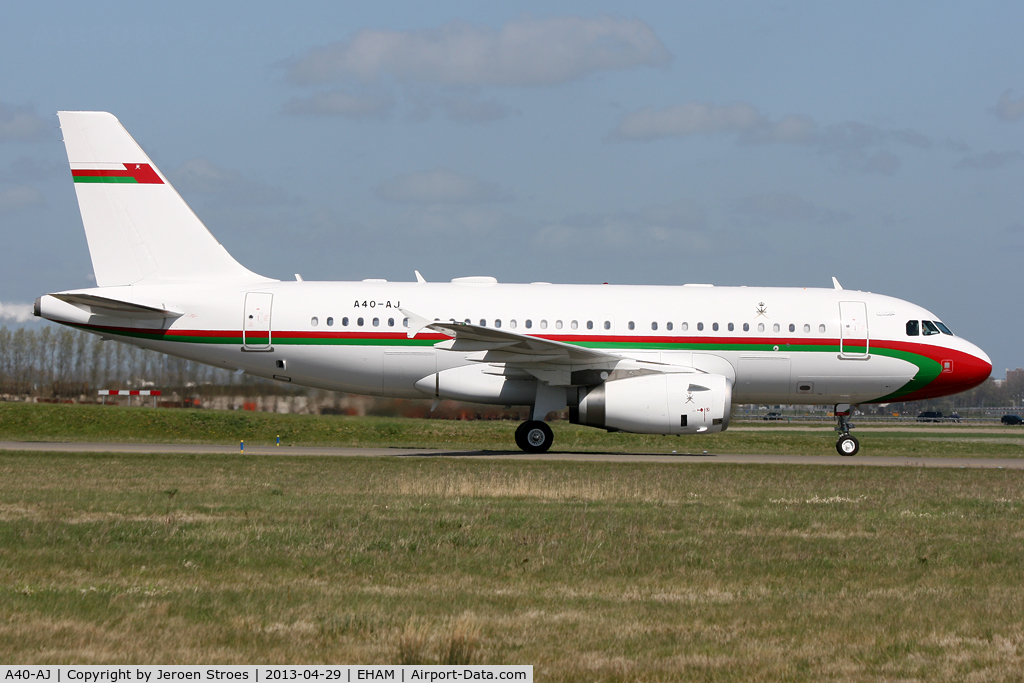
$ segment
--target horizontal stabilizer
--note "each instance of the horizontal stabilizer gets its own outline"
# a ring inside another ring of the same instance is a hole
[[[65,293],[50,294],[50,296],[75,306],[96,315],[148,320],[181,317],[182,313],[164,309],[87,294]]]

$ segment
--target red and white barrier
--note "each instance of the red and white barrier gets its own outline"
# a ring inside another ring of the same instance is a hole
[[[161,390],[99,390],[97,395],[105,396],[109,395],[112,396],[158,396],[162,395]]]

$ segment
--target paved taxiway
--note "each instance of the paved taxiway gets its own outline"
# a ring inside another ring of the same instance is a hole
[[[716,453],[702,454],[553,452],[542,454],[530,454],[519,451],[449,451],[432,449],[246,446],[244,452],[250,455],[321,456],[358,456],[371,457],[394,456],[449,457],[495,460],[561,460],[589,462],[729,463],[760,464],[794,464],[965,468],[1024,469],[1024,459],[1010,458],[915,457],[896,457],[861,455],[850,457],[834,455],[807,456],[793,455],[747,455]],[[54,442],[28,442],[0,441],[0,450],[100,453],[159,453],[224,454],[239,453],[239,446],[190,444]]]

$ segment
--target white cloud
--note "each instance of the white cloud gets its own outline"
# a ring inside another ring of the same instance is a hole
[[[26,322],[34,318],[33,305],[29,304],[12,304],[0,302],[0,320],[11,320],[18,323]]]
[[[711,103],[691,103],[675,105],[659,110],[649,107],[624,115],[612,135],[616,138],[638,140],[646,140],[702,134],[743,132],[764,124],[764,118],[751,104],[739,103],[719,106]]]
[[[669,249],[681,249],[687,252],[707,252],[713,249],[714,241],[707,231],[707,216],[704,207],[684,202],[647,207],[638,211],[574,215],[540,229],[533,237],[535,247],[545,249],[568,249],[577,254],[618,252],[648,254]]]
[[[0,215],[5,214],[10,214],[28,208],[45,205],[44,197],[41,191],[36,188],[28,186],[18,186],[0,191]]]
[[[989,110],[992,113],[998,118],[1004,121],[1015,121],[1024,118],[1024,96],[1015,100],[1011,98],[1012,90],[1006,90],[1001,96],[999,100],[995,106]]]
[[[35,112],[33,108],[25,106],[16,106],[0,103],[0,143],[13,141],[20,142],[31,142],[45,139],[49,132],[56,128],[55,124],[49,124]]]
[[[892,175],[897,171],[901,164],[901,160],[894,154],[886,150],[880,150],[865,159],[861,169],[868,173],[874,173],[884,175]]]
[[[499,102],[491,100],[482,100],[465,96],[448,96],[440,99],[438,105],[448,119],[462,123],[488,123],[505,118],[514,112],[512,108]]]
[[[669,53],[648,24],[636,19],[624,19],[603,15],[594,18],[572,17],[533,18],[528,16],[507,23],[499,29],[453,21],[436,28],[407,31],[362,30],[349,41],[334,43],[314,50],[289,66],[289,77],[298,84],[317,84],[352,78],[367,82],[388,78],[403,82],[416,82],[450,86],[546,86],[573,81],[597,72],[647,66],[666,66],[670,60]]]
[[[449,204],[475,204],[509,200],[510,197],[500,192],[496,185],[446,169],[436,169],[428,171],[409,173],[380,183],[375,190],[377,197],[385,201],[393,203]]]
[[[284,189],[270,186],[244,177],[240,172],[221,168],[202,158],[196,158],[186,162],[172,173],[175,185],[184,191],[208,195],[217,203],[236,205],[270,205],[290,203],[296,201],[289,197]]]
[[[828,225],[834,225],[850,220],[850,215],[843,212],[821,208],[791,193],[761,193],[741,198],[735,202],[735,209],[760,221],[783,222],[810,222]]]
[[[897,144],[920,148],[930,147],[933,143],[928,137],[908,129],[888,129],[852,121],[824,126],[804,115],[788,115],[773,121],[750,103],[738,102],[722,105],[692,102],[659,109],[648,107],[623,115],[618,124],[609,134],[608,140],[633,141],[648,141],[697,135],[733,135],[737,144],[745,145],[783,144],[804,146],[821,154],[837,156],[844,166],[872,173],[892,174],[900,167],[900,159],[890,151],[881,148],[887,145]]]
[[[337,90],[329,92],[318,93],[308,97],[292,99],[283,106],[283,113],[295,115],[313,115],[336,116],[355,119],[368,118],[384,119],[395,108],[395,99],[389,95],[357,95]]]
[[[1008,164],[1021,160],[1024,156],[1021,152],[1015,151],[1001,152],[989,151],[980,153],[970,154],[961,159],[954,167],[958,169],[987,170],[1000,168]]]

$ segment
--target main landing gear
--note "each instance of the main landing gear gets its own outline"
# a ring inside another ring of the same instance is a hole
[[[520,424],[515,433],[515,442],[524,451],[530,453],[542,453],[547,451],[553,443],[553,433],[551,429],[545,422],[538,420],[530,420]]]
[[[850,434],[850,430],[855,426],[849,422],[851,407],[849,404],[836,404],[834,412],[838,422],[836,429],[840,434],[836,444],[836,448],[838,453],[843,456],[854,456],[859,450],[859,443],[857,439]]]

